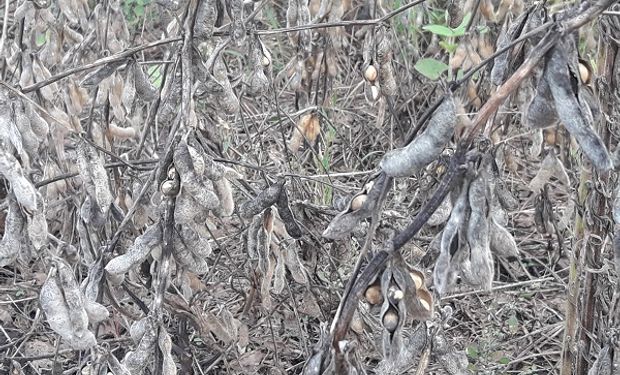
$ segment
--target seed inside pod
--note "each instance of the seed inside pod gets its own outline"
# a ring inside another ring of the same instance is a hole
[[[172,180],[176,179],[177,175],[176,169],[174,167],[170,167],[167,173],[167,175],[168,179]]]
[[[162,183],[160,188],[162,193],[167,196],[172,196],[178,194],[179,190],[179,185],[176,181],[172,180],[167,180]]]
[[[590,79],[590,72],[587,66],[584,64],[580,62],[579,65],[579,72],[581,80],[582,83],[587,84],[589,83]]]
[[[424,284],[423,280],[423,276],[420,272],[416,271],[414,271],[409,273],[416,287],[416,289],[418,289],[422,288]]]
[[[263,56],[261,60],[263,67],[267,67],[271,64],[272,60],[271,55],[268,51],[264,50],[263,52]]]
[[[391,333],[393,333],[396,329],[398,325],[399,321],[398,313],[397,313],[396,309],[392,308],[389,308],[385,313],[382,320],[384,328],[390,332]]]
[[[378,305],[383,303],[384,299],[382,294],[380,285],[376,284],[375,284],[368,287],[365,292],[365,298],[368,302],[369,304],[374,305]]]
[[[363,206],[367,199],[367,195],[365,194],[361,194],[357,196],[352,199],[351,203],[351,207],[350,205],[352,211],[356,211],[360,209]]]
[[[422,305],[422,307],[429,311],[431,310],[431,308],[429,304],[426,300],[422,299],[419,300],[421,305]]]
[[[371,87],[372,100],[376,100],[379,98],[380,94],[380,90],[377,86],[373,85]]]
[[[391,303],[395,305],[404,298],[404,292],[394,285],[393,285],[389,287],[388,292],[388,298]]]
[[[373,65],[369,65],[366,69],[364,73],[364,77],[370,82],[374,82],[376,80],[377,76],[378,75],[377,70]]]

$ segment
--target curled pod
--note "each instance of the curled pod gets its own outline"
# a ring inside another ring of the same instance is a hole
[[[108,318],[109,314],[108,310],[102,305],[96,302],[99,295],[99,286],[104,273],[103,257],[100,257],[93,263],[89,267],[87,278],[82,283],[81,288],[84,298],[84,307],[88,316],[89,321],[94,324],[98,323]]]
[[[279,195],[277,202],[278,212],[284,224],[286,230],[291,237],[297,239],[301,237],[303,233],[300,226],[295,218],[291,209],[289,203],[288,195],[286,189],[282,189]]]
[[[379,70],[379,76],[381,92],[388,97],[394,97],[397,93],[397,86],[392,67],[391,62],[389,62],[380,65]]]
[[[334,239],[341,239],[347,236],[353,231],[360,221],[365,219],[371,216],[385,185],[386,179],[385,175],[381,174],[375,181],[366,185],[363,190],[354,197],[349,203],[347,209],[336,215],[322,234],[323,238]],[[353,202],[360,195],[366,195],[363,204],[355,210],[353,210]]]
[[[452,137],[457,121],[455,99],[450,95],[444,99],[440,106],[436,109],[425,130],[408,145],[402,148],[392,150],[385,154],[380,163],[380,167],[388,176],[395,177],[401,177],[410,176],[420,171],[438,157]]]
[[[218,10],[216,4],[217,0],[201,0],[198,4],[193,32],[195,37],[202,40],[210,39],[212,36],[218,14]]]
[[[569,132],[577,141],[583,151],[588,157],[594,166],[601,171],[608,171],[614,167],[605,145],[591,126],[593,119],[589,107],[581,99],[577,88],[573,88],[568,65],[569,58],[564,44],[558,44],[551,51],[546,64],[544,74],[555,102],[559,117],[563,124]]]
[[[508,230],[500,225],[491,217],[489,221],[489,244],[492,253],[507,260],[511,261],[519,257],[519,251],[515,240]]]
[[[281,192],[284,187],[285,181],[286,180],[282,179],[277,182],[257,195],[256,197],[243,203],[239,208],[239,212],[242,217],[248,219],[260,213],[277,202]]]
[[[134,82],[136,93],[141,99],[147,102],[150,102],[156,99],[159,95],[158,89],[154,87],[149,78],[145,73],[139,63],[134,62],[132,67],[134,75]]]
[[[559,120],[558,115],[549,86],[545,78],[541,77],[537,85],[535,94],[523,110],[523,123],[530,127],[535,129],[548,127],[556,125]]]
[[[395,332],[399,324],[399,319],[398,312],[395,308],[391,307],[383,314],[382,321],[383,327],[389,332],[392,334]]]

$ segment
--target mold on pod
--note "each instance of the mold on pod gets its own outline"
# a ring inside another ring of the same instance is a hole
[[[388,289],[387,294],[388,299],[391,304],[396,305],[404,298],[404,292],[401,290],[395,285],[391,285]]]
[[[394,333],[399,323],[399,318],[398,313],[396,309],[392,307],[390,307],[384,314],[382,320],[383,325],[386,330],[391,333]]]

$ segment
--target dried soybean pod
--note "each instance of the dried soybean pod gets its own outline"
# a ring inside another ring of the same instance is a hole
[[[242,217],[247,219],[251,218],[277,202],[285,183],[285,179],[282,179],[277,182],[257,195],[256,197],[243,203],[239,208],[239,212]]]
[[[473,286],[480,287],[487,290],[491,288],[491,284],[494,276],[493,260],[489,245],[489,227],[487,217],[487,199],[486,195],[487,183],[485,176],[481,174],[471,182],[469,190],[469,203],[471,211],[468,223],[466,236],[470,249],[470,256],[469,263],[465,264],[465,269],[471,269],[471,275],[468,271],[463,277]]]
[[[232,22],[231,37],[232,41],[239,47],[244,41],[246,32],[244,22],[244,0],[227,0],[225,3],[228,7],[229,16]]]
[[[88,328],[88,316],[84,308],[83,296],[79,288],[72,269],[67,263],[59,259],[55,261],[57,267],[60,284],[65,298],[65,301],[70,311],[70,320],[74,333],[79,336]]]
[[[379,76],[381,92],[386,96],[389,97],[395,96],[397,93],[397,86],[392,67],[391,62],[387,62],[380,65],[379,70]]]
[[[159,221],[149,227],[142,235],[136,238],[133,245],[129,248],[125,254],[116,257],[110,260],[105,267],[105,269],[111,276],[121,277],[132,268],[139,264],[157,245],[161,243],[162,230]]]
[[[380,167],[388,176],[395,177],[401,177],[410,176],[420,171],[438,157],[452,137],[457,122],[456,107],[454,99],[450,93],[443,101],[433,114],[428,124],[426,129],[407,146],[402,148],[392,150],[385,154],[380,163]]]
[[[135,350],[128,352],[122,362],[123,365],[128,369],[131,374],[142,374],[144,369],[151,362],[151,358],[155,351],[155,346],[158,340],[157,328],[152,318],[147,317],[146,320],[144,333],[140,339]]]
[[[562,163],[556,156],[554,150],[550,150],[541,164],[540,169],[531,181],[528,186],[530,190],[536,193],[540,192],[545,184],[546,184],[550,181],[551,177],[556,177],[564,186],[570,186],[570,179]]]
[[[452,211],[444,229],[441,235],[440,254],[436,261],[433,276],[433,283],[439,295],[443,295],[448,292],[450,288],[456,279],[456,275],[453,269],[452,260],[453,253],[458,250],[459,242],[459,231],[464,224],[466,211],[468,205],[466,184],[465,183],[455,203]]]
[[[25,177],[24,172],[20,164],[14,156],[5,150],[0,150],[0,175],[4,176],[10,183],[14,195],[18,202],[28,211],[33,212],[37,210],[37,192],[33,184]]]
[[[519,251],[515,240],[508,230],[500,225],[491,217],[489,220],[489,239],[491,252],[496,255],[511,261],[519,257]]]
[[[291,237],[297,239],[301,237],[303,233],[292,212],[289,203],[288,195],[286,189],[283,188],[280,193],[277,202],[278,212],[285,226],[286,230]]]
[[[322,234],[323,238],[334,239],[341,239],[350,234],[360,221],[371,216],[376,206],[377,202],[384,187],[387,179],[385,175],[381,174],[377,179],[373,181],[371,187],[366,186],[362,192],[358,194],[354,198],[349,204],[346,210],[335,216]],[[367,196],[361,207],[354,211],[352,204],[356,197],[362,195]]]
[[[298,0],[288,0],[288,5],[286,13],[286,17],[287,23],[285,27],[290,28],[294,27],[298,25],[298,15],[299,9],[298,4]],[[299,32],[292,32],[288,33],[289,39],[292,45],[297,46],[299,39]]]
[[[106,64],[100,68],[86,75],[84,79],[80,82],[80,86],[85,87],[94,87],[98,85],[106,78],[110,76],[121,66],[127,61],[123,59],[124,60],[114,61]]]
[[[195,170],[194,163],[192,159],[190,150],[186,139],[182,139],[176,147],[174,153],[174,164],[178,174],[180,175],[181,184],[182,188],[192,195],[193,198],[203,207],[212,210],[216,209],[220,206],[220,202],[216,194],[212,191],[208,189],[202,176],[198,176]]]
[[[613,241],[613,249],[614,257],[615,269],[617,274],[620,274],[620,224],[616,224],[615,229]]]
[[[156,99],[159,95],[159,91],[152,84],[140,65],[136,62],[134,62],[132,67],[134,75],[134,83],[136,92],[139,97],[146,102],[150,102]]]
[[[211,38],[213,34],[213,29],[214,29],[218,14],[216,3],[217,0],[200,0],[198,5],[194,27],[194,36],[199,39],[205,40]]]
[[[598,354],[596,360],[592,364],[589,371],[588,370],[588,375],[612,375],[616,373],[615,371],[616,367],[612,362],[612,359],[610,351],[610,346],[606,343],[601,349]],[[618,354],[614,351],[614,357]]]
[[[170,336],[163,325],[160,325],[159,329],[158,342],[159,349],[161,353],[162,357],[162,375],[176,375],[177,371],[175,363],[171,353],[172,347],[172,341]]]
[[[555,46],[549,54],[545,68],[544,75],[554,99],[560,120],[569,132],[577,141],[583,151],[598,170],[603,171],[611,170],[613,166],[610,156],[605,145],[597,134],[592,128],[592,116],[586,104],[578,100],[578,87],[574,89],[571,81],[565,44],[560,43]]]
[[[526,24],[528,12],[525,12],[520,15],[509,25],[506,23],[503,28],[502,32],[498,38],[497,46],[497,50],[507,47],[511,43],[520,36]],[[491,71],[491,82],[497,86],[503,84],[507,76],[510,63],[509,59],[511,58],[513,49],[520,47],[513,47],[495,58],[493,67]]]
[[[532,128],[544,128],[555,125],[559,120],[558,115],[549,86],[545,78],[541,77],[537,85],[535,94],[523,110],[523,123]]]
[[[8,205],[9,207],[7,215],[5,219],[4,233],[1,241],[0,242],[0,267],[3,267],[15,261],[25,244],[23,237],[24,227],[25,221],[17,201],[12,196],[8,196]]]
[[[310,24],[311,20],[310,11],[308,5],[308,0],[298,0],[298,26],[306,25]],[[312,44],[312,33],[310,29],[307,29],[299,31],[299,46],[301,46],[301,49],[307,53],[311,52]]]

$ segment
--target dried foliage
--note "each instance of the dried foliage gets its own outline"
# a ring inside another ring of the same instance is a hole
[[[0,373],[163,374],[379,374],[555,373],[612,374],[620,364],[617,324],[620,312],[620,190],[617,172],[620,165],[620,102],[619,5],[609,0],[529,4],[520,0],[377,1],[373,0],[301,0],[271,1],[177,0],[41,1],[17,0],[0,5],[0,290]]]

